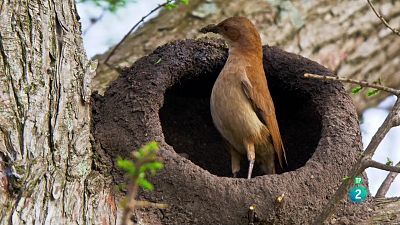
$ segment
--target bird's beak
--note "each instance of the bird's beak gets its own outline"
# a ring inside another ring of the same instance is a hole
[[[200,29],[199,32],[204,33],[208,33],[210,32],[215,33],[219,33],[219,26],[214,24],[210,24]]]

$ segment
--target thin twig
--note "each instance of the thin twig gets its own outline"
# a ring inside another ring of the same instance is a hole
[[[136,175],[132,180],[128,187],[127,201],[128,201],[125,207],[124,208],[121,223],[122,225],[126,225],[129,224],[131,212],[135,209],[136,196],[139,188],[137,184],[136,185],[136,181],[138,178]]]
[[[367,0],[369,5],[376,15],[382,22],[386,27],[390,29],[393,33],[399,36],[400,36],[400,31],[390,26],[384,17],[381,15],[380,14],[375,8],[370,0]]]
[[[387,193],[391,185],[398,174],[397,172],[392,172],[394,171],[390,172],[382,183],[377,192],[375,196],[377,198],[384,198]],[[400,168],[400,160],[395,166]]]
[[[375,152],[378,146],[391,128],[393,127],[395,117],[400,111],[400,98],[398,98],[395,104],[383,123],[379,128],[372,138],[369,144],[363,153],[363,155],[353,166],[350,171],[348,175],[351,179],[345,179],[334,194],[329,201],[325,206],[320,214],[315,219],[312,224],[317,225],[323,224],[332,214],[335,207],[346,195],[349,188],[352,183],[352,179],[360,174],[369,166],[371,159]]]
[[[341,81],[341,82],[357,84],[363,87],[368,87],[373,88],[384,91],[388,92],[397,96],[399,96],[400,94],[400,90],[392,88],[377,84],[370,83],[366,81],[362,81],[351,79],[339,77],[329,76],[324,76],[315,74],[307,73],[303,76],[307,78],[311,78],[325,80]]]
[[[137,194],[139,190],[139,186],[137,182],[141,173],[137,172],[136,173],[132,178],[129,184],[128,189],[127,198],[126,196],[127,202],[123,211],[121,223],[122,225],[126,225],[129,224],[130,218],[131,213],[137,208],[146,207],[154,207],[162,209],[167,207],[167,204],[149,202],[145,201],[136,200]],[[146,164],[151,162],[158,161],[158,159],[159,158],[148,155],[141,159],[136,161],[135,164],[136,171],[139,171],[142,166]],[[130,153],[134,156],[134,151]]]
[[[172,0],[167,0],[167,1],[161,4],[160,4],[149,12],[149,13],[141,18],[141,20],[139,20],[121,40],[111,51],[108,55],[104,62],[105,65],[109,65],[108,62],[118,48],[126,39],[143,21],[149,16],[161,8],[164,7],[172,2]]]
[[[125,225],[129,224],[131,212],[136,208],[135,203],[137,202],[136,199],[139,187],[137,183],[137,179],[139,178],[139,173],[136,173],[132,178],[131,182],[128,187],[127,201],[128,201],[125,207],[124,207],[121,224]],[[137,161],[135,166],[137,170],[144,164],[149,162],[152,161],[149,157],[146,157],[141,160]]]
[[[387,171],[393,172],[400,173],[400,167],[396,166],[392,166],[381,163],[373,160],[369,160],[366,165],[369,167],[371,167]]]

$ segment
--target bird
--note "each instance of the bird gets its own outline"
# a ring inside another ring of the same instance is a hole
[[[215,33],[221,35],[227,44],[229,51],[229,55],[225,64],[218,76],[213,86],[210,99],[210,109],[213,122],[215,126],[227,143],[231,158],[231,168],[233,177],[237,177],[237,175],[240,170],[240,162],[243,155],[246,155],[249,163],[247,179],[251,179],[255,161],[265,174],[275,174],[275,157],[277,156],[280,165],[283,169],[283,161],[287,164],[286,155],[277,120],[273,101],[269,91],[264,69],[263,64],[262,42],[259,34],[255,26],[250,20],[245,17],[236,16],[228,18],[217,24],[211,24],[200,29],[200,33]]]

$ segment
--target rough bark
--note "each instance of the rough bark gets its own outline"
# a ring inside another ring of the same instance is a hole
[[[140,57],[151,52],[155,47],[176,39],[196,38],[202,35],[196,31],[206,24],[218,22],[223,18],[235,15],[245,16],[254,21],[261,34],[264,43],[278,46],[287,51],[296,53],[316,61],[337,73],[340,76],[373,82],[381,78],[383,84],[396,88],[400,88],[400,77],[398,73],[400,69],[400,38],[392,34],[380,21],[369,7],[366,0],[353,0],[333,1],[329,0],[291,1],[257,0],[248,1],[244,0],[231,1],[217,0],[210,1],[202,0],[191,0],[189,7],[180,7],[172,12],[164,11],[158,16],[147,23],[126,41],[111,59],[112,64],[123,67],[129,66]],[[376,6],[393,26],[398,26],[400,19],[400,2],[387,0],[373,1]],[[109,80],[114,80],[118,73],[101,64],[101,60],[106,56],[101,54],[94,88],[103,92],[108,85]],[[383,93],[367,99],[362,93],[353,97],[359,113],[368,106],[374,105],[387,95]]]
[[[3,0],[0,5],[0,140],[0,224],[115,224],[116,209],[110,187],[110,178],[98,172],[94,164],[91,140],[91,107],[89,100],[91,93],[89,85],[97,64],[87,60],[82,43],[80,27],[74,1],[37,1],[23,1]]]

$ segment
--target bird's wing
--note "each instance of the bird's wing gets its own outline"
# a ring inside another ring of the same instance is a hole
[[[267,88],[267,82],[263,71],[261,72],[255,70],[248,66],[244,75],[241,80],[242,89],[252,105],[254,110],[262,123],[266,125],[271,135],[272,140],[275,151],[278,157],[279,162],[281,167],[283,167],[282,158],[284,158],[286,165],[287,162],[284,148],[279,129],[278,124],[275,113],[275,109],[273,103],[272,98]],[[252,75],[252,80],[256,80],[260,82],[251,83],[250,78]],[[258,77],[253,73],[260,73]]]

